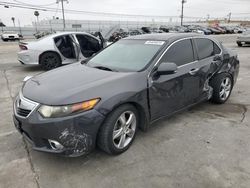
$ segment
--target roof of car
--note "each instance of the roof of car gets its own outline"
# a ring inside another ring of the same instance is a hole
[[[147,34],[132,36],[126,38],[125,40],[129,39],[132,40],[150,40],[165,41],[170,40],[168,39],[175,40],[179,40],[177,39],[192,37],[201,36],[200,34],[192,33],[157,33],[153,34]]]
[[[89,34],[85,32],[82,32],[78,31],[80,32],[74,31],[76,32],[72,31],[71,32],[69,31],[65,31],[61,32],[57,32],[50,35],[51,36],[56,37],[57,36],[64,35],[75,34],[79,33],[77,34],[88,34],[89,36]]]
[[[47,36],[52,38],[63,35],[76,34],[85,34],[96,38],[96,37],[88,33],[84,32],[59,32],[55,33]]]

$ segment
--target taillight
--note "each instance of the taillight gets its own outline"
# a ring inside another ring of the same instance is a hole
[[[20,44],[19,45],[20,50],[28,50],[27,46]]]

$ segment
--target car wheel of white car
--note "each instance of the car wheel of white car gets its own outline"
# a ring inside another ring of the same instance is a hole
[[[57,54],[53,52],[47,52],[43,54],[40,59],[40,65],[41,65],[43,69],[48,70],[50,70],[58,67],[61,66],[61,60],[58,54]]]

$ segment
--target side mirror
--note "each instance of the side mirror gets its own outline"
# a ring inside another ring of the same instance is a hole
[[[174,74],[177,70],[178,69],[176,64],[171,62],[164,62],[160,64],[157,70],[157,72],[159,75],[163,75]]]
[[[213,59],[213,61],[222,61],[222,56],[220,55],[215,55]]]
[[[90,58],[85,58],[87,59],[83,59],[81,62],[81,64],[85,64],[88,63],[89,59]]]

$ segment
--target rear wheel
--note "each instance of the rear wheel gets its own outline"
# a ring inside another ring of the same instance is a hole
[[[222,104],[226,102],[228,99],[231,93],[233,85],[232,79],[230,75],[226,73],[222,73],[214,77],[212,81],[211,80],[211,85],[213,89],[213,95],[211,99],[211,101],[218,104]]]
[[[43,69],[48,70],[50,70],[58,67],[61,66],[61,60],[58,54],[57,54],[53,52],[47,52],[43,54],[40,59],[40,65],[41,65]]]
[[[137,129],[139,117],[138,118],[138,113],[135,107],[131,105],[127,104],[119,107],[115,110],[109,115],[100,129],[98,134],[97,143],[100,149],[110,154],[116,155],[124,152],[129,148],[133,141],[134,140]]]
[[[237,45],[240,47],[242,47],[242,43],[241,42],[237,42]]]

